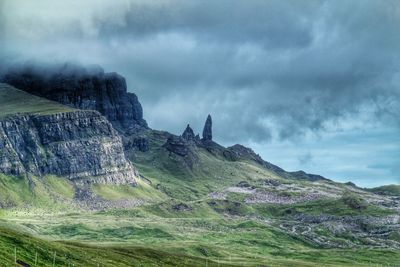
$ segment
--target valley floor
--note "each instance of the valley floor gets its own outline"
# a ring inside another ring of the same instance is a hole
[[[34,266],[37,260],[37,266],[52,266],[54,260],[56,266],[399,266],[400,253],[399,249],[361,247],[352,249],[346,248],[341,249],[323,248],[317,246],[299,234],[281,229],[278,224],[257,220],[251,220],[240,218],[222,218],[217,216],[201,217],[162,217],[150,214],[150,209],[138,208],[123,212],[119,211],[95,212],[88,214],[73,213],[69,214],[33,214],[20,211],[4,216],[0,223],[0,260],[4,266],[13,266],[16,248],[18,260]]]

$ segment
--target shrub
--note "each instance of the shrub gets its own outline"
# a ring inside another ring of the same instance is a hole
[[[361,197],[354,194],[350,192],[345,192],[342,197],[341,199],[348,207],[352,209],[359,210],[366,209],[368,205],[366,201]]]

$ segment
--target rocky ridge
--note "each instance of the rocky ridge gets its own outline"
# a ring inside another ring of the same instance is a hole
[[[212,119],[211,115],[208,115],[204,124],[202,137],[200,140],[199,134],[195,135],[193,129],[188,124],[181,136],[170,134],[163,147],[167,149],[170,152],[184,158],[184,161],[189,165],[190,169],[197,160],[196,154],[196,150],[200,148],[206,149],[209,152],[217,156],[221,156],[230,161],[253,161],[267,169],[271,170],[283,177],[290,179],[298,179],[314,181],[323,180],[329,180],[319,175],[310,174],[303,171],[289,172],[273,164],[262,159],[260,155],[255,153],[252,149],[239,144],[228,147],[224,147],[212,140]]]

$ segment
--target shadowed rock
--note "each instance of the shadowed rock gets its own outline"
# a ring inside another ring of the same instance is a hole
[[[178,136],[170,135],[165,144],[164,145],[164,146],[167,150],[176,154],[180,156],[187,156],[189,151],[188,146],[188,145],[185,141],[181,136]]]
[[[189,124],[188,124],[182,135],[182,138],[186,140],[187,141],[191,141],[195,140],[195,135],[192,128],[191,128]]]
[[[137,150],[143,152],[145,152],[149,151],[149,144],[148,139],[147,139],[143,137],[137,137],[130,140],[126,140],[124,146],[125,150]]]
[[[211,141],[212,139],[212,119],[210,115],[208,115],[203,129],[203,140],[207,141]]]

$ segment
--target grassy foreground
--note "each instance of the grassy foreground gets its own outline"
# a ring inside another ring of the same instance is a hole
[[[11,266],[14,261],[15,248],[17,248],[17,259],[34,266],[37,257],[37,266],[52,266],[54,259],[57,266],[368,266],[379,264],[383,266],[398,266],[399,251],[374,249],[322,249],[314,247],[305,241],[286,234],[278,230],[253,221],[228,221],[220,219],[182,218],[140,218],[133,211],[131,216],[100,214],[85,215],[79,214],[58,216],[38,219],[31,217],[22,217],[0,223],[0,262],[5,266]],[[40,232],[41,239],[25,233],[30,231]],[[19,230],[10,230],[11,224],[13,228]],[[58,238],[63,241],[57,241],[53,238]]]
[[[230,163],[224,171],[229,173],[229,179],[215,182],[215,178],[204,175],[201,179],[186,180],[151,168],[142,168],[141,172],[146,178],[140,179],[137,187],[109,185],[94,185],[92,189],[95,194],[111,201],[117,201],[123,199],[140,199],[146,201],[144,205],[126,209],[110,209],[102,211],[87,211],[74,206],[75,189],[72,183],[60,177],[48,176],[42,178],[30,177],[31,183],[26,178],[1,175],[0,179],[1,203],[8,203],[9,207],[0,211],[0,262],[5,266],[13,266],[16,247],[18,259],[34,267],[37,252],[37,266],[52,266],[55,258],[55,266],[322,266],[369,266],[379,264],[386,266],[398,266],[399,251],[391,249],[369,249],[365,247],[350,249],[325,249],[314,244],[301,236],[282,230],[278,226],[290,219],[287,214],[334,214],[340,216],[356,216],[367,214],[374,216],[384,216],[393,214],[389,211],[372,206],[359,210],[349,208],[346,198],[334,200],[319,200],[296,204],[254,204],[250,205],[243,203],[243,194],[229,193],[226,200],[214,200],[207,195],[209,191],[235,184],[243,178],[256,186],[266,175],[274,176],[250,164],[244,163]],[[205,158],[204,161],[210,160],[210,170],[215,173],[217,166],[213,167],[211,159]]]

